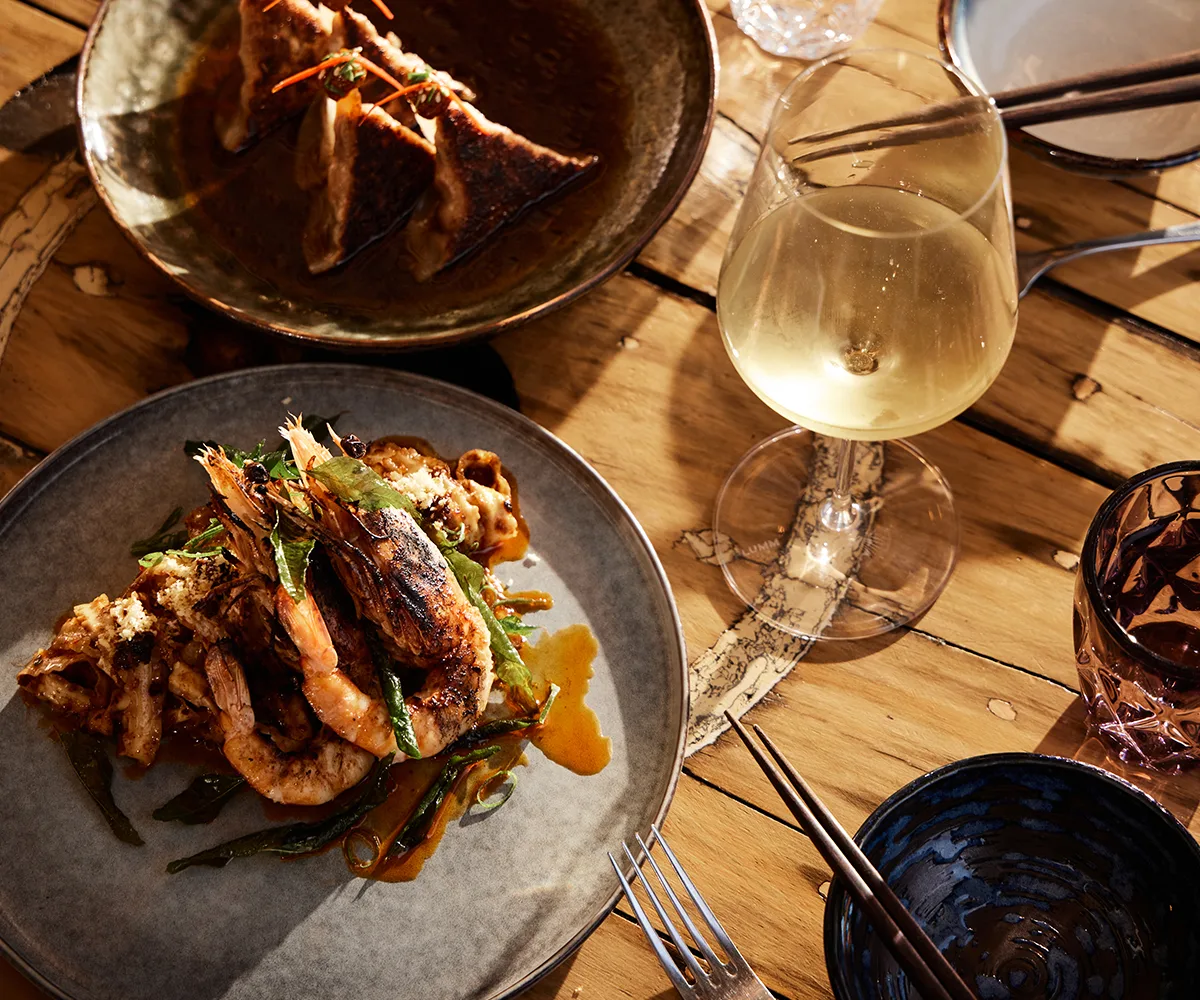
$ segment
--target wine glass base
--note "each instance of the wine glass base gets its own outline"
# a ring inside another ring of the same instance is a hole
[[[790,634],[811,638],[847,640],[877,635],[907,624],[927,610],[940,594],[951,575],[958,551],[958,526],[950,489],[940,472],[906,441],[855,442],[852,492],[856,502],[849,514],[832,512],[828,503],[836,483],[840,442],[793,426],[752,447],[730,473],[718,494],[714,517],[715,546],[728,585],[761,619]]]

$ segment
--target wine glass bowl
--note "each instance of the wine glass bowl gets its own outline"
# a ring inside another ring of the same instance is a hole
[[[1015,331],[1017,290],[1004,131],[995,106],[956,70],[930,57],[896,50],[863,50],[821,62],[796,79],[780,97],[726,252],[718,287],[717,312],[725,346],[740,376],[763,401],[800,427],[761,444],[736,467],[719,496],[715,526],[735,556],[723,566],[732,588],[759,614],[793,634],[854,639],[888,630],[921,614],[943,589],[954,563],[958,536],[950,492],[939,472],[898,438],[940,426],[974,403],[989,387],[1007,358]],[[936,128],[872,126],[882,119],[923,112],[936,105],[950,107]],[[854,450],[846,441],[887,442]],[[817,507],[815,520],[805,524],[808,507]]]

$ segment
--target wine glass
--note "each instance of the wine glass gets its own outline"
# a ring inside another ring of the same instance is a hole
[[[937,469],[901,437],[932,429],[954,418],[986,392],[1006,360],[1014,335],[1018,301],[1005,132],[994,103],[956,69],[926,55],[877,48],[846,53],[814,65],[789,85],[776,104],[767,135],[726,250],[717,293],[717,316],[728,353],[743,380],[767,404],[796,425],[758,444],[732,469],[717,498],[714,525],[726,581],[759,616],[793,635],[853,640],[911,622],[931,605],[948,581],[958,552],[958,529],[950,488]],[[925,124],[871,126],[885,118],[921,116]]]

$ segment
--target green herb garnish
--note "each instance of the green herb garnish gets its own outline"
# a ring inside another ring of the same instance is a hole
[[[189,440],[185,441],[184,450],[191,457],[197,456],[206,448],[221,449],[233,464],[240,467],[252,461],[262,464],[267,471],[269,477],[277,480],[292,481],[300,479],[300,474],[291,458],[290,450],[286,444],[269,452],[265,450],[266,442],[260,440],[250,452],[220,444],[214,440]],[[313,414],[302,419],[301,426],[308,431],[320,442],[328,441],[328,427],[336,423],[342,414],[338,413],[331,418]]]
[[[167,555],[193,559],[206,558],[220,554],[223,550],[222,545],[206,549],[202,546],[225,532],[225,528],[216,518],[210,518],[208,527],[190,539],[181,548],[169,548],[164,551],[146,552],[138,561],[143,568],[153,568]]]
[[[510,615],[498,620],[500,625],[508,635],[515,635],[524,636],[536,631],[540,626],[524,624],[518,615]]]
[[[394,671],[392,661],[378,636],[368,629],[367,641],[388,710],[398,748],[411,759],[420,759],[422,755],[417,744],[408,707],[405,701],[400,680]]]
[[[543,724],[548,716],[550,709],[560,690],[557,685],[551,684],[548,694],[536,716],[495,720],[485,724],[467,733],[459,740],[459,744],[468,744],[494,738],[501,735]]]
[[[305,599],[305,577],[315,540],[309,537],[293,535],[290,531],[278,518],[269,538],[281,585],[297,605]]]
[[[415,503],[408,497],[397,491],[362,461],[348,456],[338,456],[311,469],[309,474],[343,501],[356,503],[363,512],[375,512],[385,508],[403,509],[419,521],[420,516]]]
[[[183,514],[183,507],[177,507],[169,514],[155,533],[147,538],[133,542],[130,547],[130,554],[136,558],[140,558],[150,553],[182,545],[188,538],[186,529],[170,530],[181,521]]]
[[[502,748],[498,745],[477,748],[462,754],[450,756],[438,777],[420,801],[413,813],[387,851],[386,857],[391,858],[407,852],[417,846],[425,837],[439,808],[461,775],[473,764],[490,757]]]
[[[245,779],[239,775],[218,774],[214,773],[202,775],[193,780],[187,788],[152,813],[154,819],[160,821],[177,821],[188,825],[205,824],[213,821],[224,807],[240,789],[246,785]]]
[[[113,772],[112,764],[101,741],[93,735],[80,731],[62,733],[59,738],[80,781],[100,810],[115,836],[124,843],[140,847],[145,843],[135,830],[127,816],[118,808],[112,796],[111,787]]]
[[[506,803],[515,790],[517,782],[517,775],[512,769],[497,773],[503,777],[503,782],[498,790],[499,798],[490,797],[486,799],[482,796],[486,786],[480,786],[475,798],[475,804],[479,806],[476,813],[484,813],[493,811]]]
[[[432,77],[432,72],[428,66],[423,66],[420,70],[408,72],[407,76],[406,83],[412,85],[428,81]]]
[[[491,648],[495,659],[496,676],[511,690],[518,691],[531,702],[533,698],[531,675],[504,628],[496,618],[491,608],[482,595],[486,580],[483,567],[468,556],[453,549],[444,549],[443,554],[454,573],[468,600],[476,607],[488,628]]]
[[[390,755],[374,763],[370,773],[359,784],[360,791],[351,804],[336,814],[318,822],[296,823],[264,830],[235,839],[185,858],[169,862],[166,871],[172,875],[196,864],[223,868],[231,859],[262,853],[273,853],[286,856],[305,854],[321,849],[340,837],[387,798],[386,775],[394,755]]]

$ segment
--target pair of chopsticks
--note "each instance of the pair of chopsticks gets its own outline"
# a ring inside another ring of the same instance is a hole
[[[1200,100],[1200,51],[1195,51],[1114,70],[1106,70],[1002,92],[991,97],[1005,126],[1016,128],[1111,113],[1175,105]],[[792,160],[798,162],[946,135],[958,129],[963,115],[979,108],[980,97],[967,96],[910,114],[790,139],[787,143],[813,146],[850,135],[915,126],[901,134],[879,137],[806,153]]]
[[[845,883],[850,895],[864,910],[873,928],[925,1000],[977,1000],[976,996],[888,886],[879,873],[799,774],[757,724],[753,729],[774,760],[768,757],[738,720],[726,711],[726,716],[757,762],[835,874]]]

